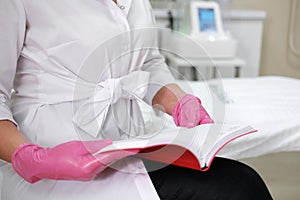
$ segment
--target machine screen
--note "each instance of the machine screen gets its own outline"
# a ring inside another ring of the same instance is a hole
[[[216,25],[214,9],[210,8],[198,8],[198,12],[200,25],[200,31],[203,32],[216,32]]]

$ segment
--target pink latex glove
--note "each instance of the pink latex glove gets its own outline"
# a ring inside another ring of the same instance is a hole
[[[213,121],[208,114],[201,104],[201,103],[200,99],[192,95],[188,94],[186,94],[178,101],[172,112],[172,116],[176,125],[178,126],[190,128],[203,124],[213,123]]]
[[[137,151],[117,151],[98,154],[94,157],[92,154],[112,143],[112,140],[108,139],[109,140],[81,141],[73,141],[64,143],[51,148],[43,148],[31,143],[21,145],[14,153],[12,157],[12,165],[16,172],[23,178],[30,183],[34,183],[42,179],[69,180],[76,180],[87,181],[92,179],[106,168],[110,164],[120,159],[137,153]]]

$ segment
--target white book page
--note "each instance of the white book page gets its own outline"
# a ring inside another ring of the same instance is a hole
[[[224,125],[219,132],[219,133],[215,141],[211,141],[208,139],[207,141],[211,142],[204,145],[201,149],[203,156],[203,158],[198,158],[204,160],[202,161],[207,167],[214,157],[215,154],[226,144],[234,139],[235,139],[241,136],[251,133],[256,132],[256,131],[253,127],[249,126],[231,125]],[[218,131],[216,130],[211,132],[214,133]],[[211,143],[215,142],[214,143],[214,144]]]
[[[204,124],[206,125],[201,125],[194,128],[186,129],[188,128],[179,128],[165,129],[156,134],[154,134],[149,137],[142,136],[133,139],[118,141],[114,141],[113,144],[106,147],[94,154],[96,154],[108,151],[120,149],[133,149],[150,147],[155,146],[162,144],[177,145],[181,146],[193,153],[198,159],[201,166],[203,167],[207,166],[210,161],[213,157],[216,152],[227,142],[240,135],[245,134],[255,130],[249,126],[239,126],[216,124]]]
[[[159,132],[148,137],[143,136],[132,139],[118,141],[114,141],[113,144],[106,147],[102,149],[95,153],[96,154],[113,150],[122,149],[132,149],[149,147],[158,145],[163,144],[170,144],[182,146],[185,148],[189,149],[193,146],[198,146],[203,144],[206,137],[199,137],[199,135],[203,135],[208,129],[208,127],[203,127],[199,126],[194,128],[189,129],[185,128],[175,128],[165,129]],[[193,154],[198,152],[193,150]]]

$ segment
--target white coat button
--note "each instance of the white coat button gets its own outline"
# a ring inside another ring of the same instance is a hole
[[[123,9],[124,11],[125,7],[124,5],[120,5],[119,7],[122,11]]]

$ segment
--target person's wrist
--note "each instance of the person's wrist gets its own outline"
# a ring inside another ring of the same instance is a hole
[[[34,146],[37,146],[33,144],[28,142],[29,143],[24,143],[19,146],[14,152],[11,158],[11,162],[13,167],[17,165],[18,163],[18,158],[24,149]]]
[[[159,108],[163,108],[160,110],[162,110],[166,113],[172,115],[172,112],[177,103],[180,98],[185,95],[185,92],[180,89],[176,84],[168,84],[160,89],[154,97],[152,101],[152,105]]]
[[[43,150],[43,148],[31,143],[25,143],[21,145],[15,150],[15,151],[12,156],[11,161],[13,169],[25,180],[30,183],[34,183],[42,179],[35,176],[40,173],[38,169],[41,169],[40,163],[36,163],[36,159],[34,159],[38,151]]]

